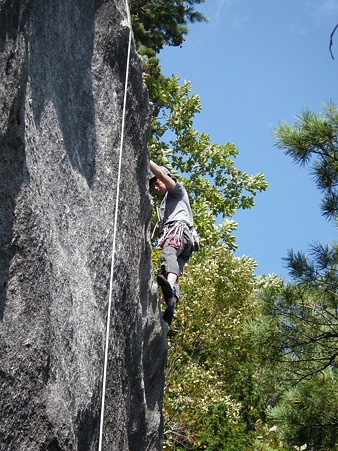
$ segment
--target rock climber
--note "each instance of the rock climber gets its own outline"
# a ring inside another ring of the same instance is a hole
[[[183,185],[177,180],[171,176],[168,170],[164,167],[150,161],[150,167],[151,175],[149,181],[150,188],[157,195],[163,198],[159,210],[158,234],[159,238],[159,246],[162,250],[160,258],[161,270],[157,277],[157,283],[161,287],[164,299],[167,305],[163,315],[163,320],[170,326],[172,322],[176,303],[178,302],[179,296],[179,287],[178,280],[183,268],[196,248],[197,244],[192,233],[193,227],[193,216],[187,192]]]

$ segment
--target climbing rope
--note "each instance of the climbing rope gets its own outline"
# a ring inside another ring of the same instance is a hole
[[[122,115],[121,134],[119,157],[116,198],[115,207],[114,229],[113,236],[113,245],[111,263],[110,283],[106,330],[106,336],[104,360],[101,408],[100,428],[99,435],[99,451],[102,451],[103,432],[105,401],[107,370],[108,362],[109,340],[110,321],[111,317],[112,293],[113,278],[114,270],[117,227],[119,203],[122,155],[124,140],[125,119],[126,113],[126,105],[128,84],[129,72],[130,55],[132,32],[131,24],[128,1],[126,0],[126,7],[129,32],[129,36],[127,57],[125,83],[123,107]]]

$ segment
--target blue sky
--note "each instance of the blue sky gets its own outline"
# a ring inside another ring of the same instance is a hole
[[[283,259],[289,249],[306,251],[313,242],[328,243],[337,237],[337,229],[322,217],[319,208],[321,194],[315,185],[308,170],[295,165],[290,158],[275,146],[271,130],[280,121],[295,122],[295,117],[302,109],[309,109],[318,114],[322,109],[322,102],[338,101],[338,29],[333,38],[333,61],[329,51],[330,35],[338,21],[338,0],[208,0],[197,8],[209,18],[209,22],[190,25],[190,31],[182,48],[166,48],[159,54],[163,73],[167,75],[176,74],[182,80],[190,80],[192,91],[201,97],[202,110],[193,122],[196,129],[209,134],[213,142],[220,144],[233,141],[240,153],[236,161],[237,168],[250,174],[263,172],[269,184],[268,190],[257,195],[253,209],[238,212],[234,218],[238,223],[238,229],[235,233],[238,246],[236,256],[247,255],[255,259],[258,264],[257,274],[275,274],[289,278]]]

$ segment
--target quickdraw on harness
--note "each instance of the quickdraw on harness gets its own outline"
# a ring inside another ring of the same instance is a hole
[[[174,223],[166,225],[163,230],[162,235],[158,244],[158,248],[163,248],[165,242],[166,242],[170,245],[176,248],[181,248],[183,247],[182,240],[182,236],[185,228],[187,228],[187,224],[183,221],[178,221]]]

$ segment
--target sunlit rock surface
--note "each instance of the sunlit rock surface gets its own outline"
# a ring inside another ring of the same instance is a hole
[[[152,289],[151,256],[148,233],[150,201],[147,189],[148,155],[146,145],[150,110],[139,61],[132,41],[116,235],[116,249],[112,280],[110,284],[122,117],[129,32],[125,2],[118,0],[0,0],[0,256],[0,450],[98,450],[100,437],[103,450],[161,450],[162,422],[161,413],[166,342],[158,304]],[[112,304],[108,352],[107,380],[103,391],[103,373],[109,292]],[[101,421],[102,396],[105,390],[105,410]]]

